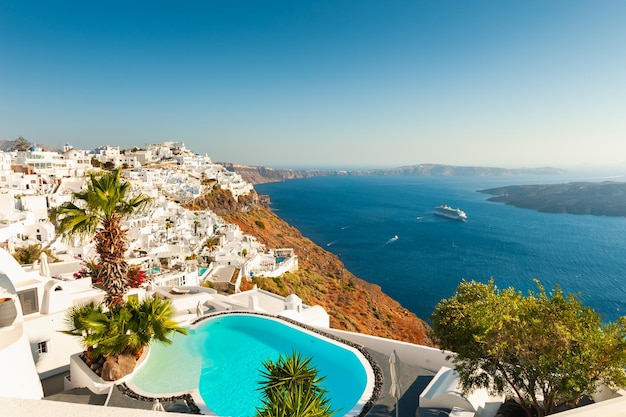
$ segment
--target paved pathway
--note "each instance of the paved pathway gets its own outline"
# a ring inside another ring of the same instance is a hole
[[[431,380],[435,373],[417,366],[400,363],[398,366],[398,375],[400,380],[402,396],[399,400],[398,405],[398,417],[415,417],[418,404],[419,395]],[[370,354],[376,361],[379,365],[383,373],[383,377],[384,381],[381,395],[376,404],[367,415],[367,417],[396,417],[396,399],[389,394],[391,384],[390,375],[389,357],[374,351],[368,350]]]

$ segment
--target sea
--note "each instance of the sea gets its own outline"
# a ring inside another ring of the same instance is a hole
[[[585,179],[557,176],[533,177],[421,177],[399,176],[329,176],[255,185],[256,192],[269,195],[273,211],[321,247],[337,255],[349,270],[358,277],[381,286],[383,291],[421,318],[428,321],[438,301],[452,296],[462,279],[487,282],[492,278],[498,288],[512,287],[525,293],[537,289],[536,279],[550,292],[558,285],[567,293],[577,293],[584,304],[596,310],[605,322],[614,321],[626,312],[626,218],[541,212],[488,201],[490,196],[476,191],[505,185],[561,183]],[[468,219],[464,222],[447,219],[434,214],[434,207],[444,203],[467,212]]]

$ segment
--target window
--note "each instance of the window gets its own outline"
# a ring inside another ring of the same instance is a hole
[[[37,288],[32,288],[18,292],[18,296],[22,307],[22,312],[24,316],[30,314],[39,312],[38,305],[38,295]]]
[[[42,341],[44,342],[39,342],[37,345],[37,350],[38,354],[48,353],[48,341]]]

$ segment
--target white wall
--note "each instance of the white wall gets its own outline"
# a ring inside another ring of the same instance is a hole
[[[19,340],[0,350],[0,397],[9,397],[33,399],[41,399],[43,396],[43,390],[30,353],[26,336],[23,333]],[[13,414],[8,413],[5,407],[0,406],[0,413],[4,416],[8,416]],[[0,337],[3,337],[1,330]]]
[[[429,370],[436,372],[443,366],[454,367],[454,364],[445,357],[453,353],[435,348],[373,336],[334,329],[324,329],[324,330],[350,341],[357,343],[389,356],[395,350],[400,360],[405,363],[422,367]]]
[[[38,373],[44,378],[66,371],[69,363],[69,356],[75,353],[82,352],[84,349],[80,344],[79,338],[61,333],[60,330],[65,330],[66,326],[64,322],[65,312],[54,313],[56,314],[42,315],[36,314],[36,317],[25,316],[24,330],[28,337],[30,348],[29,352],[31,353]],[[47,342],[48,352],[41,354],[37,354],[37,347],[39,342]]]

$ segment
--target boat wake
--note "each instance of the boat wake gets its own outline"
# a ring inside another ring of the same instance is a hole
[[[385,244],[389,244],[394,242],[398,240],[398,235],[395,235],[395,236],[389,239]]]
[[[328,247],[333,245],[337,242],[335,241],[333,241],[326,244],[327,248]]]

